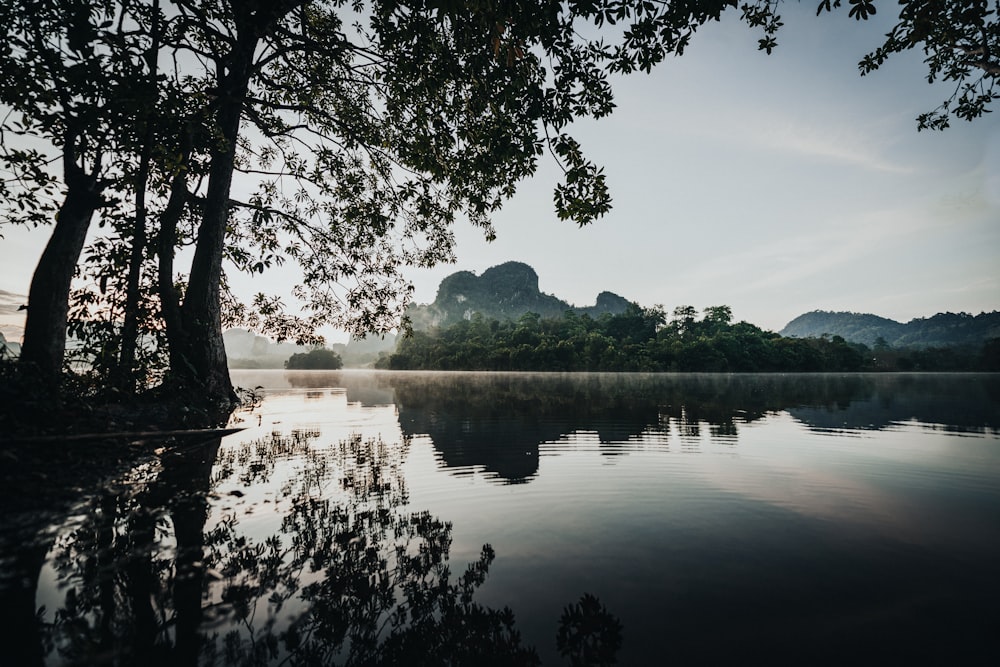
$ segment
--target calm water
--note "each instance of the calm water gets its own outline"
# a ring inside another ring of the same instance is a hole
[[[732,663],[763,659],[776,663],[858,662],[1000,664],[1000,377],[987,375],[815,376],[551,375],[234,371],[236,384],[257,389],[264,401],[242,424],[247,430],[144,465],[85,499],[49,529],[35,586],[34,609],[40,609],[39,653],[47,663],[304,664],[487,664],[470,656],[484,653],[502,664],[530,664],[532,649],[547,666],[614,657],[620,665]]]

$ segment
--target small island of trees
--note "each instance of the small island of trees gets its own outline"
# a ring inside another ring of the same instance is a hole
[[[297,353],[292,355],[285,363],[285,368],[289,370],[338,370],[342,368],[343,364],[342,359],[339,354],[331,350],[324,348],[317,348],[305,353]]]

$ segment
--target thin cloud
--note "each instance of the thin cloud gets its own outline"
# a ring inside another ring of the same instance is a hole
[[[675,121],[672,126],[685,136],[711,140],[729,149],[740,145],[758,152],[763,151],[834,163],[886,174],[911,174],[917,171],[912,164],[903,164],[890,158],[886,154],[896,140],[900,127],[912,132],[909,122],[903,123],[893,117],[864,118],[857,111],[846,108],[819,111],[813,107],[790,112],[787,107],[773,106],[751,108],[736,114],[729,106],[708,104],[702,107],[670,110]],[[644,124],[663,132],[663,121],[650,109],[644,115]]]
[[[885,252],[884,240],[896,238],[899,234],[899,213],[894,211],[861,216],[852,227],[845,223],[830,225],[830,230],[799,240],[798,245],[807,247],[796,255],[797,261],[775,271],[768,271],[760,280],[743,282],[738,291],[751,292],[762,290],[774,290],[799,283],[805,279],[819,274],[830,273],[856,263],[866,255]],[[917,231],[918,224],[908,224],[908,232]]]
[[[997,299],[998,308],[1000,305],[1000,277],[993,276],[978,280],[972,280],[956,285],[925,288],[915,291],[899,291],[880,297],[877,302],[886,304],[887,309],[902,303],[919,302],[930,297],[940,297],[953,305],[948,308],[952,311],[959,311],[964,309],[964,297],[978,297],[983,294],[992,293]],[[975,307],[971,311],[978,311]],[[985,310],[980,307],[979,311]]]
[[[706,284],[725,285],[728,294],[780,293],[783,289],[793,287],[813,276],[840,271],[849,271],[848,267],[867,255],[885,252],[885,241],[898,237],[902,227],[909,233],[918,233],[934,224],[914,208],[886,210],[842,218],[818,220],[804,232],[794,235],[786,234],[777,239],[750,246],[738,252],[724,254],[703,262],[692,272],[685,275],[684,280],[690,284]]]
[[[911,173],[915,170],[911,167],[896,164],[884,158],[876,147],[884,141],[874,139],[871,132],[858,132],[857,128],[812,126],[791,122],[781,126],[773,127],[758,136],[761,142],[773,150],[788,152],[812,158],[860,167],[868,170],[889,173]]]
[[[22,295],[0,289],[0,314],[10,314],[17,313],[21,307],[27,302],[27,297]]]

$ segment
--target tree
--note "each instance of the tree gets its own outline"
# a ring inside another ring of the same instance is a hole
[[[301,353],[293,354],[285,363],[285,369],[314,369],[337,370],[343,367],[343,363],[341,357],[335,352],[331,350],[323,348],[318,348],[305,353]]]
[[[92,217],[118,221],[116,248],[125,249],[124,313],[118,362],[122,388],[131,385],[138,292],[153,292],[140,264],[157,257],[155,313],[169,343],[171,385],[225,416],[233,399],[221,334],[227,304],[224,266],[257,274],[290,258],[303,270],[296,294],[308,308],[304,318],[287,316],[279,300],[260,293],[254,301],[262,332],[316,343],[315,328],[331,322],[357,333],[395,327],[410,292],[402,268],[453,259],[452,223],[464,217],[493,237],[490,216],[537,167],[539,156],[548,151],[564,170],[553,196],[558,216],[582,225],[606,213],[611,202],[603,174],[567,130],[574,119],[605,116],[614,108],[610,76],[650,69],[669,55],[681,55],[699,27],[738,5],[735,0],[470,3],[313,0],[154,0],[2,0],[0,16],[8,26],[8,43],[0,53],[0,104],[12,112],[0,129],[49,148],[4,148],[4,166],[22,179],[24,190],[2,186],[7,207],[25,205],[24,222],[58,219],[32,286],[23,358],[54,379],[62,362],[69,285]],[[959,83],[953,115],[970,119],[985,112],[994,95],[997,22],[986,1],[921,3],[905,1],[894,34],[861,68],[868,72],[902,49],[925,47],[930,75]],[[743,20],[764,33],[758,47],[771,52],[780,23],[776,0],[756,0],[741,6]],[[173,255],[179,243],[195,245],[188,275],[176,274]],[[872,2],[857,0],[848,14],[861,20],[874,11]],[[46,169],[54,153],[63,160],[61,179]],[[59,206],[33,195],[53,191]],[[820,11],[839,7],[837,0],[820,4]]]
[[[730,306],[723,305],[721,306],[712,306],[704,309],[704,321],[719,325],[729,325],[732,320],[732,311]]]
[[[408,292],[399,268],[407,264],[429,265],[452,257],[450,226],[460,213],[493,236],[488,217],[534,169],[546,146],[564,167],[565,179],[554,191],[558,215],[582,225],[606,212],[611,202],[600,169],[584,157],[581,147],[565,130],[574,117],[607,115],[613,107],[608,74],[649,68],[670,53],[681,52],[696,28],[719,16],[728,3],[699,3],[663,6],[610,1],[577,7],[532,2],[514,7],[411,3],[282,2],[209,2],[174,0],[161,18],[157,4],[144,14],[129,3],[107,3],[105,15],[87,15],[85,30],[113,51],[115,17],[135,35],[155,39],[177,64],[166,80],[180,84],[178,112],[164,123],[176,131],[160,140],[172,150],[160,159],[159,171],[169,192],[159,214],[159,297],[170,347],[172,380],[223,406],[232,397],[221,336],[224,258],[257,273],[287,256],[301,263],[304,278],[298,292],[312,310],[306,331],[330,320],[359,332],[393,327],[400,313],[396,298]],[[194,259],[183,290],[175,290],[172,260],[178,222],[186,214],[196,220]],[[622,31],[623,40],[613,48],[581,35],[580,24],[602,25],[628,18],[643,31]],[[9,11],[27,16],[25,33],[55,38],[57,61],[62,43],[77,37],[61,34],[58,21],[37,24],[26,0],[8,3]],[[107,104],[84,96],[85,109],[108,127]],[[122,126],[148,128],[147,108],[120,119]],[[236,172],[252,194],[244,201],[231,197]],[[121,152],[143,155],[139,141],[121,144]],[[56,13],[73,4],[52,1],[44,4]],[[141,229],[137,224],[133,246],[141,257]],[[49,289],[45,295],[64,302],[62,291]],[[335,285],[354,281],[354,286],[337,293]],[[156,68],[154,57],[133,59]],[[86,233],[89,215],[75,228]],[[57,227],[53,241],[69,236]],[[275,304],[261,294],[256,305]],[[30,103],[19,110],[30,116]],[[31,328],[25,338],[38,340]]]
[[[697,312],[695,307],[688,305],[682,305],[674,308],[673,313],[673,319],[671,323],[672,329],[677,333],[683,335],[691,332],[694,325]]]
[[[574,117],[607,115],[613,107],[608,74],[649,67],[670,52],[680,52],[697,27],[720,16],[726,2],[661,6],[614,1],[576,7],[531,2],[517,6],[381,3],[347,9],[340,2],[222,3],[209,7],[187,0],[176,0],[187,38],[171,45],[201,57],[214,88],[212,120],[218,140],[208,155],[209,166],[193,264],[172,346],[181,348],[181,363],[171,370],[187,383],[199,382],[220,400],[230,391],[220,331],[219,291],[227,238],[246,241],[246,266],[257,271],[284,255],[299,261],[305,278],[298,292],[312,310],[311,327],[331,320],[358,333],[394,327],[400,315],[396,297],[407,290],[399,268],[407,264],[429,265],[452,257],[450,226],[460,212],[492,238],[489,216],[513,193],[517,182],[533,173],[545,146],[564,165],[565,179],[554,191],[558,215],[583,225],[607,211],[610,201],[601,170],[585,158],[578,143],[564,131]],[[630,18],[648,32],[623,31],[624,41],[613,49],[581,36],[578,25]],[[263,175],[248,202],[234,202],[229,196],[235,169]],[[252,149],[242,142],[248,129],[264,140]],[[348,279],[357,284],[338,296],[331,287]]]
[[[7,30],[7,41],[0,57],[0,102],[8,111],[0,127],[0,162],[13,185],[2,188],[9,219],[34,226],[53,218],[56,224],[31,281],[21,361],[34,367],[51,386],[61,370],[65,344],[70,285],[93,215],[109,203],[106,193],[121,173],[110,158],[121,146],[132,145],[136,119],[142,116],[131,88],[142,67],[141,48],[136,37],[113,19],[124,16],[125,8],[109,0],[94,2],[5,2],[0,5],[0,18]],[[49,163],[60,164],[61,179],[47,169]],[[5,140],[12,136],[28,139],[12,145]],[[61,181],[61,192],[56,192],[57,179]]]

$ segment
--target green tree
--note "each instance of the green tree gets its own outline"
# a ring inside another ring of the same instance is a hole
[[[704,309],[704,321],[717,325],[728,326],[732,320],[732,311],[730,307],[724,305],[722,306],[713,306]]]
[[[673,313],[673,318],[671,323],[671,327],[673,331],[680,335],[688,333],[692,331],[695,320],[698,311],[692,306],[688,305],[682,305],[674,308]]]

